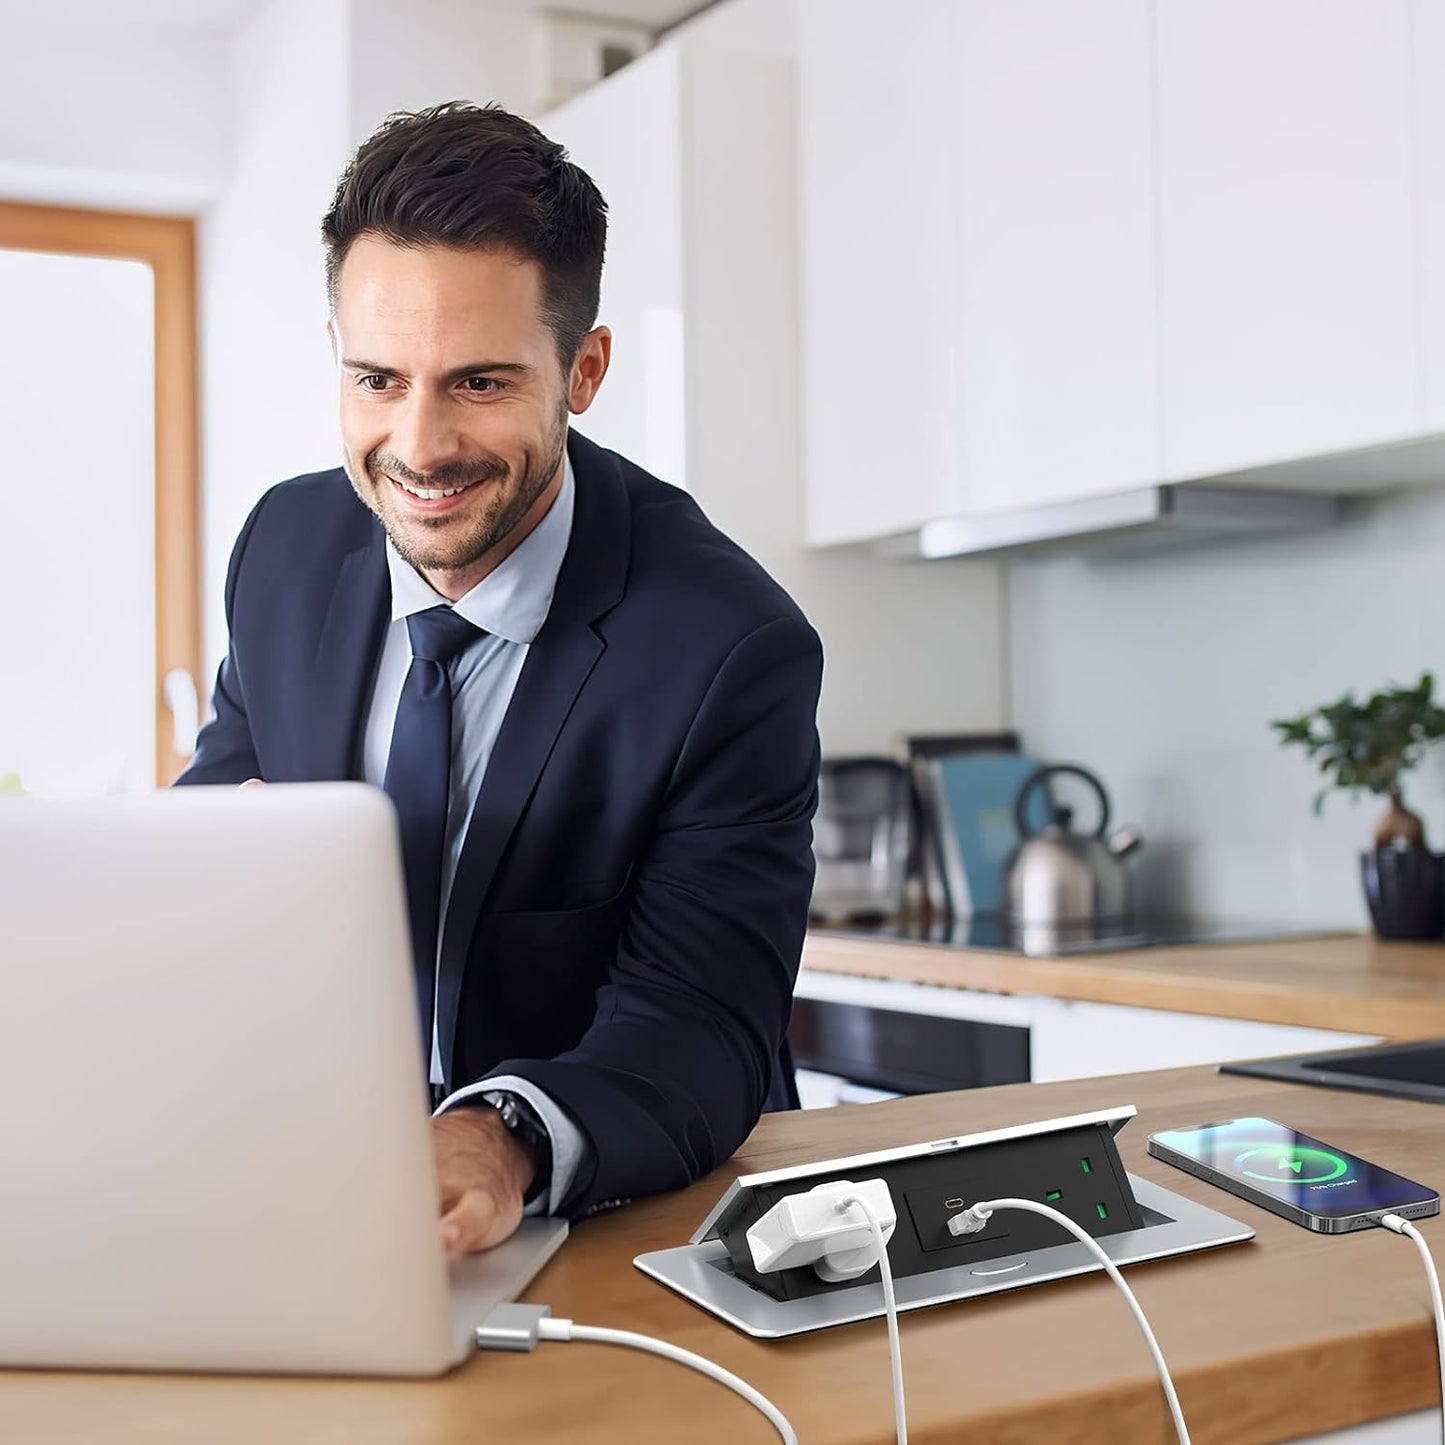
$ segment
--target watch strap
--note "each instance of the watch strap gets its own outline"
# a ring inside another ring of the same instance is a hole
[[[531,1149],[536,1162],[536,1172],[524,1198],[524,1206],[545,1195],[550,1186],[552,1154],[550,1133],[537,1111],[524,1097],[509,1090],[488,1090],[479,1097],[497,1110],[505,1127]]]

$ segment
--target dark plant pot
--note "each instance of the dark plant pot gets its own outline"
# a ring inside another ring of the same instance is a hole
[[[1445,932],[1445,858],[1422,849],[1377,848],[1360,854],[1365,893],[1375,930],[1379,938],[1398,940],[1439,940]]]

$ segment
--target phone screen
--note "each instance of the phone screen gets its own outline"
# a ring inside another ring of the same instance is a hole
[[[1433,1200],[1435,1191],[1304,1134],[1264,1118],[1248,1117],[1192,1129],[1161,1132],[1155,1136],[1162,1145],[1316,1216],[1334,1217],[1403,1207]]]

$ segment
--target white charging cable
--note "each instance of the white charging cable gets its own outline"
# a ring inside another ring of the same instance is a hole
[[[1397,1214],[1388,1214],[1380,1218],[1380,1224],[1387,1229],[1410,1238],[1421,1256],[1428,1278],[1434,1315],[1442,1394],[1442,1441],[1445,1441],[1445,1307],[1442,1303],[1441,1287],[1436,1267],[1428,1244],[1415,1226]]]
[[[979,1202],[947,1221],[950,1234],[959,1237],[982,1230],[993,1212],[1002,1209],[1016,1209],[1034,1213],[1052,1220],[1061,1225],[1089,1249],[1122,1293],[1144,1338],[1162,1383],[1180,1445],[1189,1445],[1189,1435],[1171,1376],[1155,1336],[1139,1303],[1117,1267],[1093,1237],[1072,1219],[1047,1205],[1030,1200],[1009,1197]]]
[[[474,1336],[480,1348],[530,1352],[538,1341],[587,1342],[627,1347],[657,1355],[696,1370],[740,1395],[768,1419],[785,1445],[798,1445],[796,1432],[781,1411],[767,1398],[736,1375],[700,1355],[646,1335],[626,1331],[576,1324],[572,1320],[552,1317],[548,1307],[511,1304],[496,1307]]]
[[[862,1211],[873,1234],[878,1252],[878,1264],[884,1295],[891,1363],[897,1445],[907,1445],[906,1414],[896,1299],[885,1234],[880,1219],[870,1202],[860,1194],[850,1194],[839,1200],[835,1207],[840,1214],[845,1214],[855,1207]]]

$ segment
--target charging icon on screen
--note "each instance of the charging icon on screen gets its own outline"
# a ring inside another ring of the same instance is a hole
[[[1275,1145],[1247,1149],[1235,1158],[1235,1168],[1242,1176],[1270,1183],[1320,1184],[1340,1178],[1349,1168],[1344,1159],[1330,1151],[1302,1146],[1286,1147]]]

